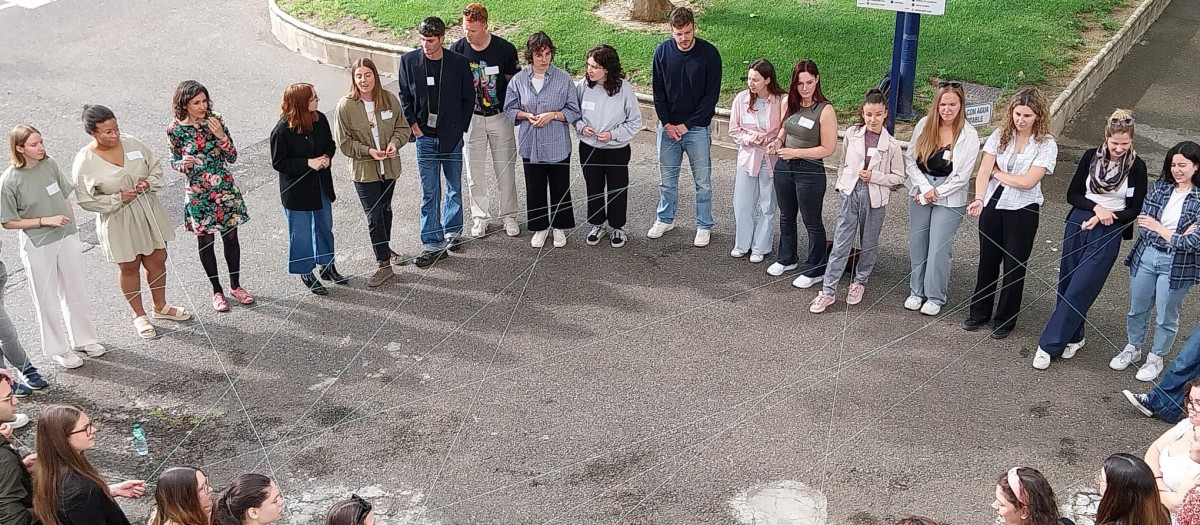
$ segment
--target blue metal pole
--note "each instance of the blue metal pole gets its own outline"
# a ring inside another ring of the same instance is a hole
[[[920,14],[914,13],[905,13],[905,21],[903,29],[903,42],[899,81],[899,101],[897,115],[898,120],[909,121],[915,119],[916,114],[913,108],[913,103],[915,79],[915,73],[917,58],[917,47],[919,34]]]
[[[896,16],[892,55],[892,62],[889,75],[888,94],[888,113],[887,128],[890,133],[894,133],[895,119],[897,112],[899,97],[900,76],[904,29],[905,25],[905,13],[897,11]]]

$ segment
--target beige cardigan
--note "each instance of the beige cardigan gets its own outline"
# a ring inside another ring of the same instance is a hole
[[[879,208],[887,205],[892,187],[904,183],[907,179],[905,162],[900,144],[884,128],[880,134],[876,154],[872,156],[867,168],[872,172],[868,184],[871,208]],[[835,185],[835,190],[845,195],[851,195],[858,180],[858,174],[864,164],[866,155],[865,126],[855,126],[847,130],[844,140],[844,155]]]
[[[375,147],[364,103],[361,99],[352,99],[347,96],[340,100],[336,109],[336,118],[337,122],[336,139],[340,151],[349,159],[354,182],[376,182],[380,180],[379,162],[369,156],[369,150]],[[376,105],[376,120],[379,124],[380,149],[386,149],[388,143],[393,143],[399,149],[408,143],[411,131],[398,98],[388,91],[383,91],[391,106],[389,118],[384,119],[385,113]],[[401,164],[398,156],[383,161],[384,173],[382,178],[388,180],[395,179],[401,172]]]

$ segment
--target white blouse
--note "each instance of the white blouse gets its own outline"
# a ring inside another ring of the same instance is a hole
[[[1032,136],[1022,152],[1016,152],[1015,144],[1011,140],[1003,152],[999,151],[1001,130],[997,129],[991,134],[983,147],[983,151],[996,156],[996,167],[1003,172],[1019,176],[1026,173],[1033,167],[1044,167],[1047,175],[1052,174],[1056,163],[1057,153],[1057,145],[1053,137],[1048,135],[1041,141],[1036,141]],[[1044,201],[1040,182],[1029,189],[1005,187],[995,208],[1005,210],[1017,210],[1033,204],[1042,204]],[[984,200],[985,205],[990,202],[994,193],[1001,184],[998,179],[992,178],[989,182]]]

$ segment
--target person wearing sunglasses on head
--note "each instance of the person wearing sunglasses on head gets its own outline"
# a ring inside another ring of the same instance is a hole
[[[965,118],[965,93],[960,82],[940,82],[927,114],[914,127],[911,145],[905,153],[909,201],[908,208],[910,239],[909,244],[910,266],[910,294],[903,307],[932,317],[938,315],[947,300],[954,237],[965,215],[970,178],[975,169],[980,149],[978,132]]]
[[[94,447],[97,429],[89,417],[76,407],[64,405],[51,405],[40,412],[36,430],[36,475],[34,479],[34,513],[43,525],[130,525],[129,521],[113,497],[138,498],[146,491],[146,483],[140,480],[131,480],[109,485],[86,457],[85,452]]]
[[[250,473],[240,475],[231,482],[217,501],[212,525],[263,525],[280,520],[284,506],[284,502],[277,484],[265,475]]]
[[[1087,312],[1099,295],[1110,272],[1119,255],[1122,239],[1133,239],[1133,228],[1129,227],[1141,211],[1147,187],[1146,165],[1133,149],[1134,121],[1128,110],[1117,109],[1104,129],[1104,143],[1084,153],[1067,190],[1067,201],[1073,206],[1066,219],[1059,270],[1058,295],[1055,308],[1039,340],[1039,345],[1033,361],[1034,369],[1048,369],[1052,357],[1071,358],[1084,344],[1084,333]]]
[[[325,525],[375,525],[375,517],[372,505],[356,494],[352,494],[350,498],[335,503],[326,514]]]
[[[0,439],[0,523],[7,525],[28,525],[34,522],[31,512],[34,494],[31,476],[27,466],[29,462],[22,457],[15,443],[11,441],[12,429],[25,426],[29,421],[28,416],[16,412],[17,400],[6,386],[11,386],[13,379],[7,370],[0,368],[0,393],[8,394],[0,399]]]
[[[165,470],[158,478],[155,484],[155,505],[147,525],[211,525],[213,507],[212,490],[206,474],[198,468],[189,466],[177,466]]]

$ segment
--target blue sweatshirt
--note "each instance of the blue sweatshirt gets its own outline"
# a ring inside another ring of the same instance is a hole
[[[720,54],[714,46],[705,40],[697,38],[688,52],[681,52],[672,38],[659,44],[654,53],[652,69],[653,98],[657,117],[664,124],[683,124],[688,128],[708,126],[713,116],[720,92],[722,67]]]

